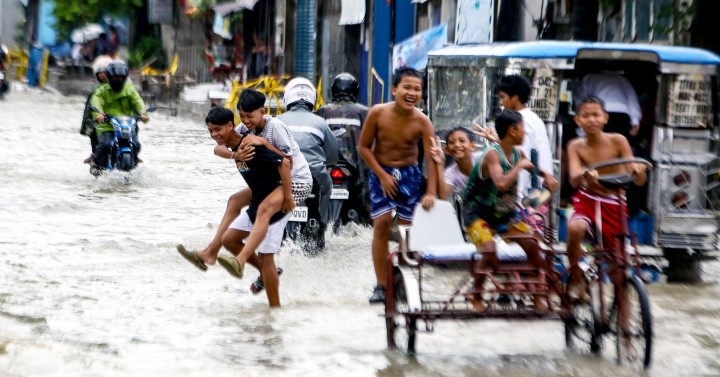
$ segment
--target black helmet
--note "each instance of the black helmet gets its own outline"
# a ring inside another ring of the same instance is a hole
[[[122,88],[128,76],[128,69],[124,62],[118,61],[114,61],[109,63],[105,70],[107,77],[108,83],[113,91],[119,92]]]
[[[359,93],[359,84],[353,75],[346,73],[339,73],[334,79],[331,86],[332,100],[337,101],[345,99],[354,102],[356,101]]]

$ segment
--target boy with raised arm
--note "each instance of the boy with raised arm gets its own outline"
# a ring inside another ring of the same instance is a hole
[[[583,274],[578,265],[581,254],[581,244],[585,239],[586,231],[594,235],[598,243],[605,249],[614,249],[617,242],[616,235],[623,233],[622,220],[619,209],[620,201],[625,202],[625,198],[619,198],[612,192],[597,182],[598,170],[587,170],[588,166],[619,158],[632,159],[633,153],[627,140],[623,135],[615,133],[604,133],[603,129],[608,120],[608,116],[601,99],[594,97],[586,97],[578,104],[574,121],[585,131],[586,137],[573,139],[567,146],[568,160],[568,170],[571,185],[578,189],[572,199],[574,212],[568,224],[568,239],[567,250],[570,267],[569,296],[573,299],[586,299]],[[633,183],[640,186],[645,184],[647,180],[646,167],[641,164],[626,164],[601,169],[601,174],[635,173],[636,177]],[[622,278],[616,276],[612,279]]]
[[[533,234],[528,225],[521,221],[517,203],[518,178],[522,171],[534,169],[533,165],[524,155],[520,147],[523,143],[524,133],[523,119],[520,113],[510,110],[505,110],[495,119],[495,128],[500,142],[487,147],[470,174],[463,202],[463,218],[468,236],[482,254],[482,268],[493,268],[499,263],[494,238],[494,234]],[[546,265],[540,254],[536,243],[530,240],[516,239],[527,255],[528,261],[539,269],[545,269]],[[557,182],[551,173],[541,170],[545,185],[552,191],[556,189]],[[534,304],[537,311],[547,310],[547,306],[540,296],[536,296]],[[485,309],[481,299],[477,298],[473,302],[474,309],[481,311]],[[482,289],[485,277],[478,277],[475,282],[476,290]]]
[[[431,161],[430,151],[434,134],[432,122],[415,106],[422,97],[422,76],[417,70],[410,68],[402,68],[395,71],[392,93],[396,101],[373,106],[369,112],[360,135],[359,150],[361,156],[371,170],[368,184],[369,189],[374,232],[372,244],[372,255],[377,282],[369,303],[381,303],[385,301],[385,285],[387,281],[387,261],[392,222],[392,211],[395,211],[399,224],[407,224],[411,222],[416,204],[421,201],[421,192],[422,172],[418,162],[419,149],[418,144],[421,139],[425,153],[425,161]],[[427,193],[422,197],[423,208],[428,209],[433,206],[437,188],[437,169],[428,169]]]

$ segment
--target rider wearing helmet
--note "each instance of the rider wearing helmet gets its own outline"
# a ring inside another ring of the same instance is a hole
[[[128,78],[129,71],[125,63],[118,61],[112,61],[106,68],[107,83],[100,86],[93,95],[90,104],[103,113],[118,116],[131,116],[139,114],[142,121],[146,122],[150,119],[145,112],[145,105],[140,95]],[[113,126],[105,121],[103,114],[95,113],[95,118],[97,122],[96,129],[98,144],[96,149],[94,162],[96,166],[100,168],[104,167],[108,156],[113,147],[114,133]],[[137,130],[133,141],[136,146],[136,156],[140,153],[141,146],[138,139]]]
[[[90,108],[90,101],[93,95],[101,85],[107,82],[105,70],[109,63],[112,62],[112,58],[106,55],[101,55],[95,59],[92,66],[94,74],[99,84],[93,88],[87,98],[80,131],[80,134],[89,136],[91,146],[91,154],[83,163],[90,164],[94,159],[95,155],[94,153],[97,146],[97,136],[95,132],[95,119]]]
[[[367,107],[356,103],[359,92],[359,83],[351,73],[340,73],[334,79],[331,86],[332,102],[320,108],[316,114],[324,118],[332,130],[344,128],[346,132],[339,141],[340,156],[349,164],[357,169],[359,173],[358,188],[357,192],[367,211],[360,211],[369,222],[369,203],[367,191],[367,175],[368,169],[363,160],[359,156],[357,147],[361,128],[369,111]]]
[[[314,180],[318,185],[320,191],[319,206],[321,221],[321,232],[325,229],[330,217],[330,196],[332,188],[332,182],[327,167],[336,163],[338,155],[337,143],[335,137],[325,121],[320,117],[312,113],[316,102],[317,94],[314,85],[306,78],[299,77],[291,80],[285,87],[283,101],[287,112],[277,117],[290,128],[292,134],[309,165]]]

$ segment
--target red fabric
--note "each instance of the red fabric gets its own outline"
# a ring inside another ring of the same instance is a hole
[[[622,220],[619,209],[620,205],[617,197],[613,196],[590,193],[585,190],[581,189],[572,198],[574,212],[569,222],[580,220],[585,221],[588,225],[587,231],[593,235],[597,241],[596,229],[600,228],[602,233],[603,249],[615,249],[617,241],[616,235],[623,233]],[[600,212],[600,224],[596,224],[598,204]],[[625,208],[624,215],[627,221],[627,208]],[[622,198],[624,204],[626,198]]]

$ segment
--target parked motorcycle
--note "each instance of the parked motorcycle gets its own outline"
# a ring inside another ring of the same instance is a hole
[[[94,107],[90,107],[92,111],[102,114],[108,122],[112,123],[114,130],[114,138],[112,150],[107,154],[107,159],[102,165],[105,169],[99,169],[94,166],[90,168],[90,173],[97,177],[105,171],[111,171],[115,169],[127,172],[135,168],[138,162],[137,153],[137,146],[133,141],[137,131],[137,122],[141,119],[140,115],[128,116],[117,116],[103,113]],[[145,112],[151,112],[155,111],[155,107],[149,107]]]
[[[8,92],[10,88],[8,75],[7,74],[7,57],[9,53],[8,48],[4,45],[0,45],[0,100],[2,100],[7,92]]]

